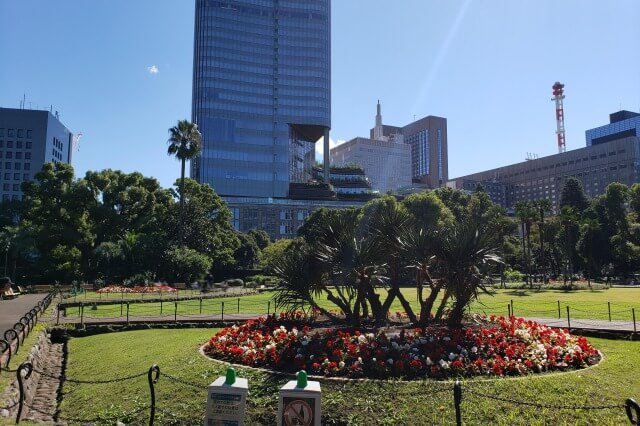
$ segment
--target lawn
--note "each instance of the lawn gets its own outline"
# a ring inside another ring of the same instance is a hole
[[[462,416],[466,424],[527,425],[560,424],[595,424],[612,425],[629,424],[623,409],[591,410],[575,410],[540,408],[495,401],[478,395],[490,395],[546,404],[606,405],[623,403],[626,397],[640,398],[640,379],[637,374],[630,374],[640,362],[640,342],[635,342],[592,338],[591,342],[603,352],[604,359],[599,366],[578,372],[489,381],[473,380],[463,382]],[[162,330],[158,329],[97,335],[70,339],[67,377],[78,380],[107,380],[146,372],[153,363],[160,365],[161,375],[156,387],[157,407],[156,424],[165,425],[201,424],[205,406],[206,386],[225,371],[225,367],[200,355],[197,349],[217,330],[209,329]],[[382,425],[455,424],[451,383],[430,381],[402,382],[397,381],[349,382],[322,380],[323,425]],[[76,384],[67,382],[63,388],[62,418],[105,419],[101,424],[113,424],[114,417],[135,425],[148,422],[148,410],[135,415],[126,414],[142,408],[149,403],[147,379],[144,375],[135,379],[107,384]],[[275,375],[239,368],[238,375],[249,379],[250,388],[247,411],[247,424],[275,424],[278,390],[288,379]]]
[[[567,311],[565,307],[569,306],[571,318],[609,320],[609,303],[612,320],[632,321],[632,307],[640,308],[640,288],[600,288],[592,290],[587,289],[570,291],[562,290],[496,289],[490,294],[483,294],[471,307],[471,312],[504,315],[508,314],[508,305],[512,303],[515,316],[557,318],[559,309],[561,317],[566,317]],[[263,314],[274,311],[273,293],[267,292],[239,297],[234,297],[198,300],[199,293],[193,292],[194,300],[177,300],[177,315],[213,314],[218,316],[222,311],[224,302],[224,312],[229,314],[238,313]],[[166,294],[168,300],[161,303],[136,303],[136,299],[129,299],[129,316],[174,315],[176,309],[175,302]],[[97,305],[94,311],[89,307],[84,308],[84,317],[111,317],[116,318],[126,316],[126,296],[123,302],[115,302],[111,305]],[[404,288],[403,292],[413,306],[417,307],[415,289]],[[67,317],[74,318],[80,315],[80,308],[68,308]],[[391,307],[391,312],[402,311],[400,303],[396,300]],[[334,305],[324,299],[319,304],[329,309],[335,309]],[[95,293],[89,292],[87,300],[95,300]],[[640,309],[637,318],[640,322]]]

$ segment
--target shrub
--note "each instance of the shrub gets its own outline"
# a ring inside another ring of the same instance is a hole
[[[244,286],[244,283],[242,279],[230,279],[225,281],[225,283],[230,287],[240,287]]]
[[[510,282],[517,281],[522,281],[523,279],[523,274],[517,270],[507,269],[504,273],[506,281],[512,281]]]

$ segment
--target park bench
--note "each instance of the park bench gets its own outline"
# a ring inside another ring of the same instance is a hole
[[[9,288],[2,291],[2,293],[0,293],[1,298],[6,300],[7,299],[11,299],[15,298],[20,295],[20,292],[14,292],[12,288],[10,286]]]

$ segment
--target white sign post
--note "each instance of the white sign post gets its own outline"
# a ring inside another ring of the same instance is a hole
[[[320,383],[316,381],[308,381],[306,372],[302,370],[297,373],[297,381],[290,381],[282,387],[279,394],[278,411],[278,426],[321,426],[321,392]]]
[[[248,383],[247,379],[241,378],[236,378],[234,369],[228,367],[226,377],[220,377],[210,384],[208,390],[207,404],[204,422],[204,426],[244,426],[244,419],[248,387]]]

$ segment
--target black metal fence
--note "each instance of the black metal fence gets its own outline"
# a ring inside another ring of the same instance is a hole
[[[132,320],[160,321],[172,320],[176,322],[181,319],[195,319],[218,320],[233,319],[244,314],[255,316],[275,313],[275,304],[272,300],[262,301],[255,301],[240,297],[219,299],[215,298],[197,297],[195,298],[173,299],[158,299],[131,301],[126,300],[103,302],[99,301],[59,304],[56,324],[63,322],[78,322],[82,325],[86,322],[124,322],[128,323]]]
[[[39,301],[33,308],[23,315],[13,327],[4,331],[3,339],[0,339],[0,370],[3,366],[2,360],[4,359],[4,367],[8,367],[13,353],[17,352],[20,346],[25,340],[33,329],[39,318],[49,306],[56,293],[54,290],[43,299]]]
[[[31,376],[34,371],[43,376],[72,383],[96,385],[121,382],[140,379],[146,376],[149,388],[149,404],[145,404],[125,414],[127,418],[149,410],[148,424],[152,426],[156,419],[156,412],[170,413],[157,406],[155,395],[156,387],[162,377],[179,385],[188,386],[203,390],[207,386],[180,378],[165,372],[161,374],[161,368],[155,364],[145,371],[127,376],[106,380],[81,380],[51,375],[43,371],[34,370],[32,363],[25,362],[21,364],[17,370],[7,370],[16,373],[20,394],[18,402],[9,407],[0,407],[0,409],[13,410],[17,405],[16,424],[20,423],[24,407],[34,412],[51,417],[57,422],[61,421],[85,423],[106,422],[114,422],[121,420],[123,416],[87,418],[68,417],[61,415],[57,409],[54,414],[44,411],[26,403],[25,398],[24,384]],[[448,382],[437,382],[441,388],[425,393],[421,393],[421,397],[452,392],[456,421],[456,425],[462,425],[464,414],[462,407],[463,398],[474,398],[487,399],[519,406],[526,406],[544,409],[581,411],[586,410],[624,410],[631,425],[640,425],[640,406],[634,399],[629,398],[617,404],[599,405],[549,404],[528,400],[520,400],[500,395],[484,393],[473,389],[473,382],[469,382],[465,387],[459,380],[452,385]]]

